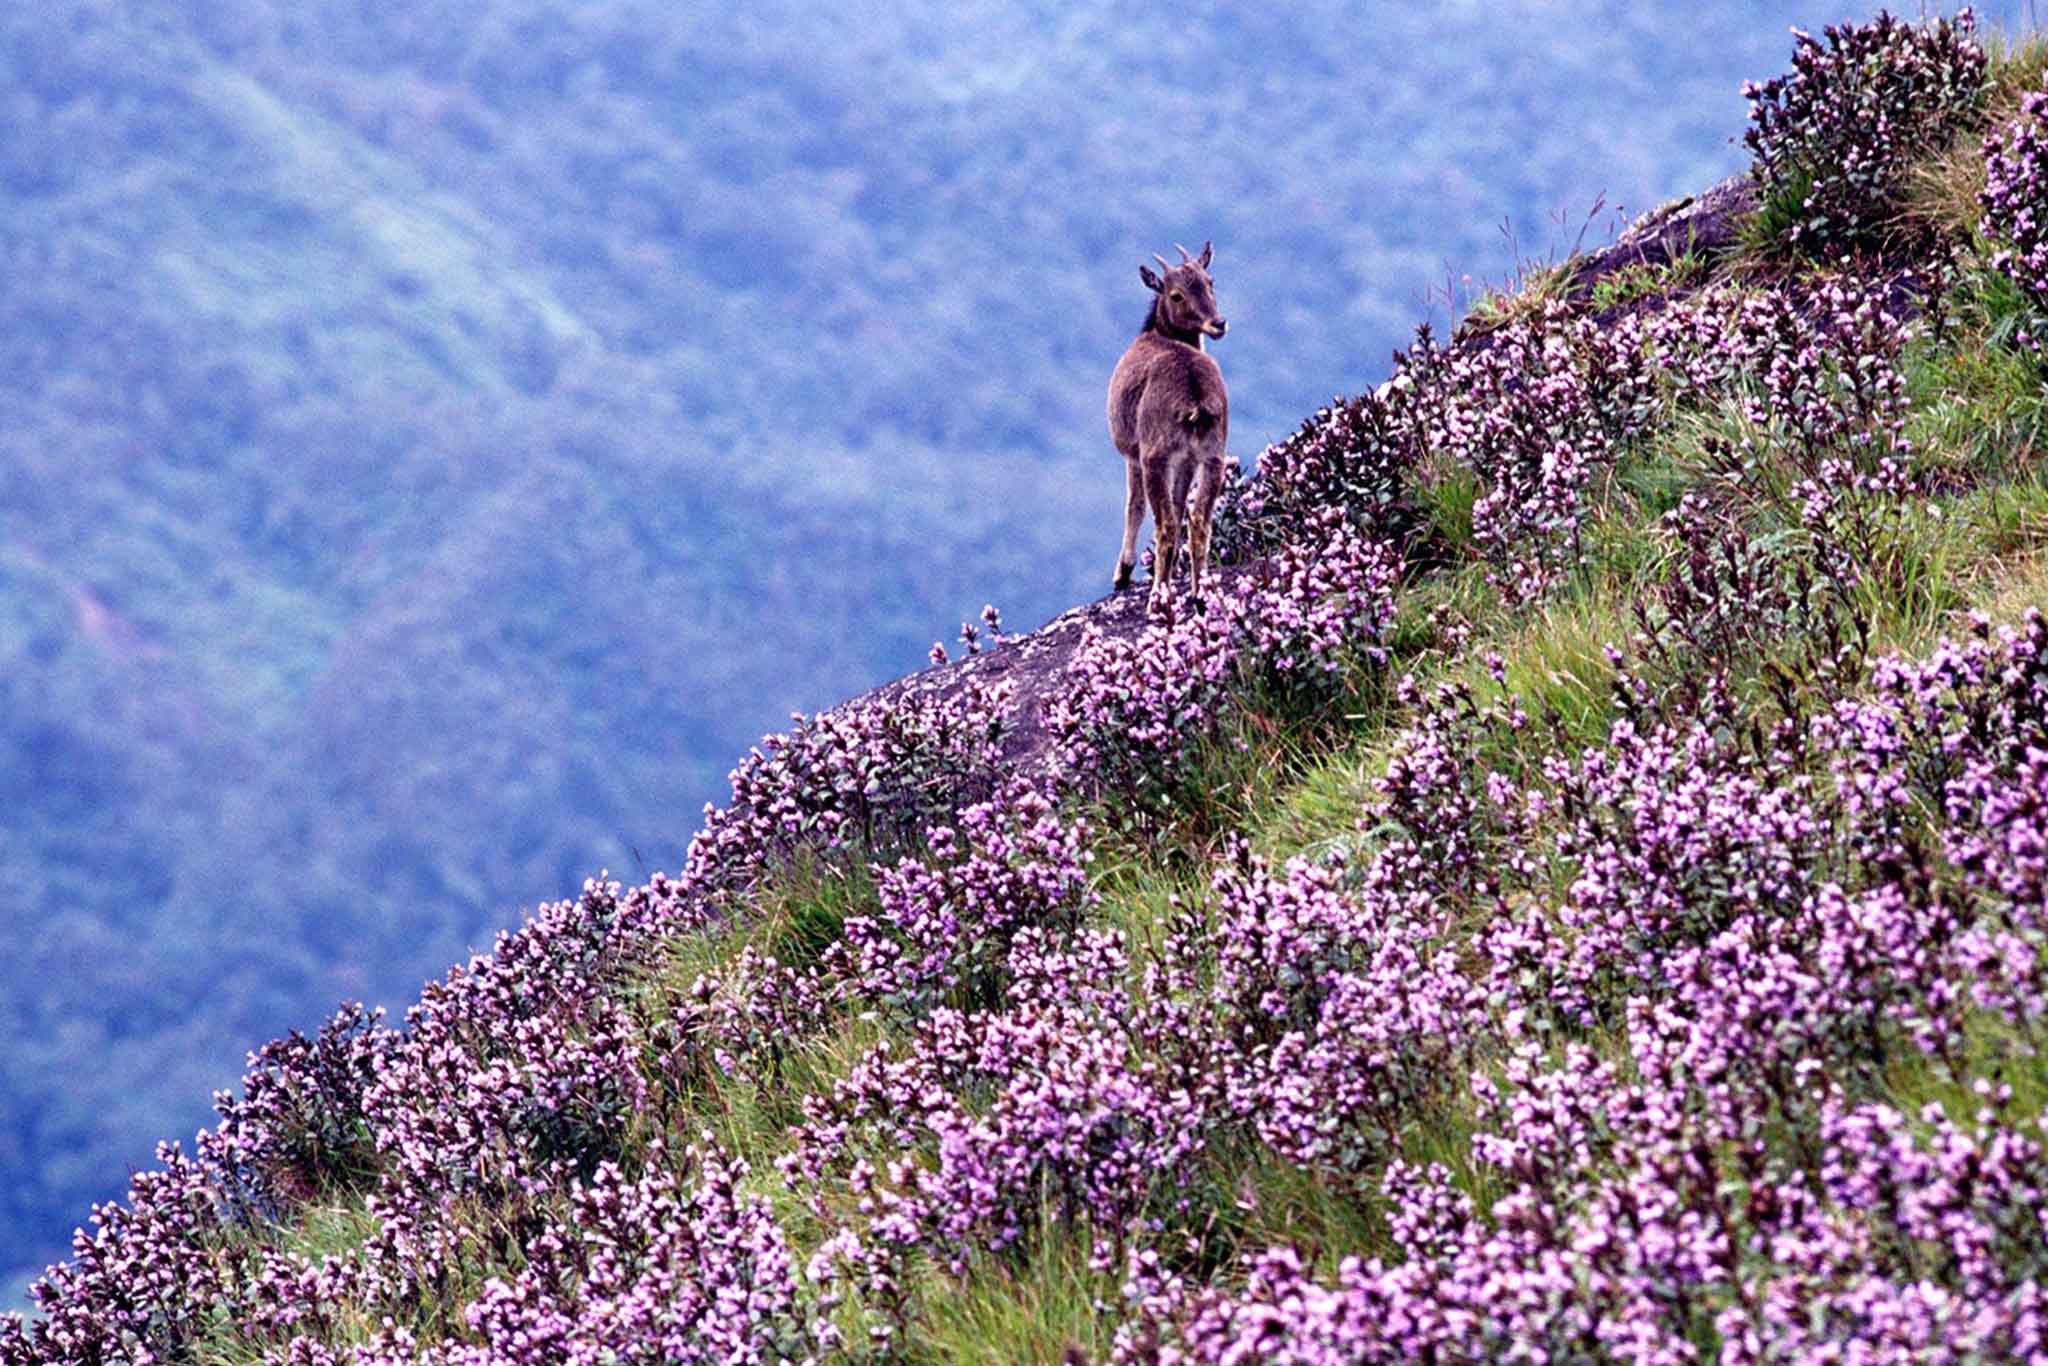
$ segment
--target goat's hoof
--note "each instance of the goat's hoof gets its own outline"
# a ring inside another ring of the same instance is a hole
[[[1113,582],[1113,591],[1120,591],[1131,588],[1133,581],[1134,564],[1126,564],[1120,563],[1116,571]]]

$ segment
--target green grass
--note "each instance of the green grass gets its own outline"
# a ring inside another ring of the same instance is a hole
[[[1232,1232],[1236,1244],[1248,1250],[1290,1242],[1329,1262],[1329,1270],[1343,1254],[1384,1255],[1392,1249],[1376,1187],[1309,1170],[1279,1159],[1261,1144],[1247,1143],[1217,1155],[1217,1180],[1230,1191],[1241,1218]]]
[[[1597,312],[1621,307],[1646,299],[1666,295],[1703,279],[1708,272],[1708,262],[1695,250],[1689,248],[1669,261],[1659,264],[1641,263],[1624,267],[1596,281],[1590,293],[1590,304]]]
[[[1454,338],[1463,339],[1483,334],[1539,314],[1550,304],[1563,301],[1568,295],[1575,257],[1552,263],[1525,263],[1518,265],[1512,277],[1498,285],[1483,287],[1470,305],[1454,332]]]
[[[260,1243],[316,1262],[327,1256],[346,1257],[378,1232],[379,1222],[358,1198],[316,1202],[300,1208],[290,1223],[252,1232],[246,1242],[250,1248]],[[244,1366],[261,1361],[269,1343],[251,1340],[242,1325],[222,1320],[208,1326],[208,1330],[191,1348],[191,1360],[201,1366]],[[375,1326],[362,1318],[334,1325],[331,1341],[365,1341]]]
[[[1813,188],[1811,174],[1793,174],[1761,194],[1755,211],[1739,225],[1737,243],[1730,262],[1734,272],[1743,275],[1764,274],[1778,268],[1788,255],[1790,234],[1804,216],[1804,201]]]
[[[1093,1241],[1047,1214],[1033,1240],[1035,1251],[1020,1264],[1008,1258],[978,1257],[961,1279],[935,1274],[921,1287],[922,1315],[906,1344],[911,1359],[938,1362],[1054,1362],[1076,1346],[1094,1360],[1106,1355],[1114,1334],[1115,1316],[1109,1312],[1121,1304],[1122,1265],[1098,1272],[1088,1265]]]
[[[1982,45],[1988,54],[1990,87],[1986,102],[1987,116],[1994,120],[2008,116],[2018,108],[2024,96],[2043,87],[2044,76],[2048,76],[2048,33],[2016,34],[1992,32],[1984,35]]]
[[[2048,1068],[2039,1051],[2048,1043],[2037,1023],[2031,1031],[2021,1031],[1993,1014],[1981,1011],[1970,1019],[1955,1068],[1935,1057],[1915,1052],[1894,1058],[1882,1077],[1882,1100],[1907,1114],[1916,1115],[1928,1104],[1939,1105],[1950,1121],[1968,1127],[1985,1102],[1975,1091],[1971,1077],[1993,1074],[2013,1091],[2008,1114],[2037,1115],[2048,1109]]]
[[[1479,552],[1473,534],[1473,507],[1484,491],[1475,473],[1468,468],[1443,462],[1430,462],[1420,473],[1414,485],[1413,496],[1428,529],[1441,544],[1443,552],[1454,561],[1477,558]]]
[[[1904,370],[1913,412],[1905,435],[1919,454],[1917,464],[1951,485],[1965,485],[1981,479],[2004,480],[2024,477],[2048,449],[2048,429],[2044,429],[2044,389],[2034,361],[2006,344],[2024,321],[2016,292],[2002,276],[1979,278],[1966,288],[1964,309],[1977,314],[1979,345],[1961,348],[1922,341],[1911,347]]]
[[[402,1321],[427,1346],[465,1331],[463,1311],[491,1276],[518,1269],[517,1238],[507,1226],[507,1215],[472,1201],[449,1211],[449,1224],[469,1234],[447,1277],[417,1301]],[[344,1262],[380,1232],[381,1222],[358,1198],[313,1203],[300,1209],[288,1223],[247,1230],[241,1242],[223,1247],[223,1256],[246,1256],[259,1246],[302,1257],[314,1265],[329,1257]],[[282,1343],[222,1317],[187,1345],[185,1359],[197,1366],[251,1366]],[[314,1325],[320,1340],[335,1348],[368,1343],[383,1327],[383,1313],[348,1305],[345,1313]],[[495,1261],[487,1249],[500,1245],[514,1249],[509,1262]]]

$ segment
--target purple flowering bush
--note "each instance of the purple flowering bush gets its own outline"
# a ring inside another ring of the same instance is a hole
[[[624,1011],[605,991],[667,935],[702,922],[664,880],[625,894],[613,884],[590,883],[581,898],[542,908],[524,928],[427,989],[398,1032],[356,1009],[342,1011],[316,1039],[290,1038],[256,1053],[241,1099],[220,1098],[221,1125],[201,1135],[193,1157],[167,1145],[158,1152],[162,1169],[136,1176],[127,1203],[103,1206],[74,1241],[74,1257],[38,1285],[38,1321],[0,1320],[0,1357],[10,1361],[180,1360],[226,1324],[283,1359],[319,1361],[324,1338],[362,1315],[391,1321],[364,1359],[411,1359],[419,1329],[455,1307],[448,1299],[476,1270],[504,1264],[548,1203],[622,1152],[626,1128],[644,1094]],[[350,1251],[315,1257],[269,1235],[277,1216],[311,1199],[357,1197],[370,1232]],[[487,1233],[451,1221],[451,1210],[480,1202],[501,1211]]]
[[[638,1015],[645,1064],[657,1089],[656,1111],[666,1117],[690,1095],[725,1078],[765,1078],[779,1074],[794,1045],[829,1019],[829,1007],[818,979],[749,944],[714,971],[697,974],[685,990],[660,992]]]
[[[37,1315],[0,1317],[0,1363],[257,1362],[286,1366],[1053,1357],[1134,1362],[2048,1360],[2048,1086],[2040,1056],[2048,980],[2048,626],[2022,565],[2041,549],[2048,499],[1956,457],[1920,426],[1929,355],[1996,340],[1918,321],[1951,275],[1926,261],[1718,282],[1597,324],[1559,300],[1450,347],[1422,334],[1378,391],[1320,412],[1233,487],[1220,520],[1230,560],[1206,594],[1130,639],[1090,634],[1048,696],[1044,765],[1006,767],[1012,695],[969,674],[798,721],[745,759],[675,877],[627,890],[599,878],[428,987],[396,1028],[359,1006],[263,1048],[190,1151],[169,1144],[33,1289]],[[1967,19],[1914,29],[1887,18],[1801,41],[1795,75],[1760,91],[1754,145],[1811,197],[1805,242],[1837,246],[1870,229],[1901,161],[1982,82]],[[2024,272],[2032,133],[1993,136],[1985,223],[2012,251],[1956,270]],[[1217,821],[1120,821],[1199,797],[1230,743],[1280,794]],[[1014,649],[991,608],[963,647]],[[1842,140],[1849,117],[1876,121],[1867,150]]]
[[[1046,718],[1066,780],[1144,803],[1171,795],[1201,745],[1217,737],[1235,706],[1253,692],[1314,710],[1352,689],[1354,672],[1385,659],[1380,638],[1393,619],[1393,594],[1400,570],[1398,555],[1384,543],[1365,537],[1335,508],[1314,518],[1302,537],[1234,576],[1224,577],[1201,601],[1183,604],[1177,615],[1127,640],[1091,632],[1069,666],[1070,688],[1047,705]]]
[[[422,1357],[452,1366],[498,1366],[579,1361],[670,1363],[789,1360],[813,1355],[834,1341],[829,1324],[814,1323],[806,1311],[793,1252],[762,1197],[739,1193],[747,1169],[710,1148],[690,1151],[681,1174],[669,1169],[667,1148],[657,1140],[645,1154],[646,1174],[630,1180],[614,1164],[604,1164],[569,1193],[569,1215],[525,1243],[520,1271],[488,1281],[464,1316],[479,1344],[454,1344]]]
[[[1768,214],[1775,208],[1786,220],[1783,243],[1803,255],[1832,258],[1847,250],[1878,245],[1892,226],[1912,159],[1945,144],[1975,113],[1986,86],[1987,56],[1974,40],[1975,22],[1967,7],[1954,17],[1916,25],[1882,11],[1867,24],[1846,23],[1825,28],[1821,41],[1796,29],[1792,72],[1760,84],[1746,83],[1743,93],[1751,104],[1745,142],[1754,156],[1752,173],[1762,189]]]
[[[2048,130],[2044,130],[2044,120],[2048,120],[2048,89],[2027,94],[2019,116],[1988,135],[1983,149],[1987,182],[1981,198],[1986,233],[2002,245],[1992,264],[2015,281],[2041,306],[2048,306],[2048,216]]]
[[[1471,536],[1494,570],[1493,583],[1511,603],[1533,600],[1578,561],[1592,486],[1648,428],[1654,411],[1654,380],[1638,322],[1628,318],[1603,326],[1551,304],[1537,315],[1490,333],[1488,342],[1429,369],[1435,395],[1415,401],[1421,440],[1431,454],[1476,478],[1482,491],[1471,509]]]
[[[1614,511],[1616,484],[1688,414],[1727,410],[1742,422],[1741,438],[1708,441],[1708,471],[1789,504],[1810,519],[1853,514],[1865,494],[1897,495],[1925,476],[1905,429],[1904,356],[1921,329],[1902,314],[1898,298],[1940,291],[1944,279],[1932,269],[1878,282],[1843,275],[1796,281],[1766,292],[1716,285],[1650,316],[1597,321],[1554,301],[1462,348],[1444,349],[1426,335],[1396,359],[1393,377],[1380,390],[1320,414],[1294,438],[1265,452],[1257,475],[1242,485],[1235,507],[1259,535],[1287,529],[1298,544],[1314,540],[1315,518],[1296,510],[1308,490],[1327,499],[1325,513],[1375,527],[1413,563],[1432,564],[1465,543],[1489,567],[1488,583],[1512,605],[1536,601],[1569,582],[1584,564],[1587,524]],[[1439,501],[1451,485],[1474,490],[1460,525],[1421,528],[1412,504]],[[1791,481],[1758,458],[1764,445],[1797,456]],[[1377,493],[1357,493],[1327,470],[1348,462]],[[1790,492],[1758,481],[1800,484]]]
[[[1374,1170],[1399,1148],[1404,1132],[1430,1105],[1455,1089],[1468,1065],[1483,994],[1464,974],[1445,908],[1425,895],[1377,888],[1346,895],[1338,868],[1297,861],[1278,877],[1240,847],[1215,877],[1214,925],[1203,948],[1213,964],[1214,1053],[1228,1113],[1251,1128],[1273,1152],[1299,1165],[1337,1174]]]
[[[1706,703],[1701,687],[1764,657],[1789,656],[1785,662],[1802,676],[1838,677],[1859,670],[1869,643],[1851,603],[1859,577],[1855,561],[1827,537],[1799,527],[1764,533],[1751,527],[1731,502],[1689,493],[1659,523],[1671,540],[1669,569],[1636,599],[1631,609],[1646,664],[1672,683],[1658,707],[1666,713],[1695,711]]]
[[[1979,625],[1923,660],[1886,659],[1871,669],[1869,697],[1815,720],[1820,739],[1745,757],[1710,715],[1685,732],[1645,738],[1620,722],[1609,745],[1552,763],[1535,783],[1552,815],[1538,836],[1556,844],[1531,866],[1581,870],[1561,891],[1507,870],[1486,931],[1460,953],[1467,971],[1435,977],[1415,965],[1372,993],[1374,1039],[1426,1002],[1466,1054],[1475,1119],[1467,1172],[1411,1166],[1393,1149],[1376,1168],[1392,1241],[1381,1256],[1350,1256],[1320,1275],[1287,1245],[1259,1254],[1241,1287],[1210,1286],[1149,1266],[1130,1284],[1147,1320],[1119,1348],[1131,1360],[1702,1359],[1705,1341],[1725,1360],[1955,1354],[2030,1360],[2048,1349],[2048,1297],[2041,1291],[2048,1176],[2039,1085],[2025,1110],[1998,1074],[2010,1064],[2037,1069],[2039,975],[2048,950],[2033,878],[2048,827],[2032,823],[2004,877],[1981,872],[2039,801],[2038,729],[2048,716],[2039,663],[2048,625],[2035,613],[2017,630]],[[1969,1103],[1904,1112],[1874,1097],[1887,1076],[1916,1065],[1950,1078]],[[1329,925],[1330,872],[1297,871],[1284,924]],[[1328,934],[1314,934],[1296,990],[1330,982]],[[1307,1089],[1309,1051],[1280,1045],[1266,1057]],[[1309,1113],[1326,1122],[1343,1110],[1344,1088],[1327,1084]],[[1945,862],[1922,844],[1927,821],[1940,826]],[[1403,1073],[1382,1064],[1370,1074],[1383,1089]],[[1290,1018],[1283,994],[1266,1002],[1275,1022]],[[1364,1040],[1338,1050],[1352,1061],[1374,1053]],[[1981,1033],[1994,1016],[2009,1028],[1988,1045]],[[1470,1197],[1475,1181],[1491,1192],[1486,1213]],[[1264,1097],[1268,1127],[1287,1114]]]
[[[1991,266],[2017,286],[2037,315],[2048,311],[2048,90],[2036,90],[2025,97],[2019,115],[1988,135],[1982,148],[1987,179],[1980,197],[1983,233],[1994,244]],[[2042,344],[2041,323],[2021,327],[2016,338],[2018,344],[2039,353]]]
[[[886,851],[911,841],[924,824],[940,817],[995,781],[997,744],[1005,724],[1007,688],[971,681],[957,697],[937,698],[913,692],[895,703],[795,717],[792,731],[766,737],[731,775],[732,797],[726,808],[706,808],[706,824],[691,841],[681,882],[694,893],[742,891],[767,869],[803,849],[826,855]]]
[[[814,1097],[784,1172],[813,1188],[825,1172],[844,1166],[852,1193],[875,1213],[874,1237],[924,1246],[954,1259],[976,1246],[1000,1252],[1031,1230],[1044,1199],[1061,1215],[1115,1231],[1148,1207],[1154,1194],[1169,1202],[1178,1199],[1176,1175],[1199,1141],[1201,1124],[1191,1099],[1132,1055],[1141,1024],[1119,984],[1129,964],[1121,935],[1096,931],[1074,935],[1066,945],[1038,932],[1020,935],[1011,949],[1009,971],[1019,985],[1014,1005],[994,1011],[936,1010],[912,1031],[910,1047],[877,1046],[828,1097]],[[933,1166],[911,1158],[928,1145]]]
[[[1743,435],[1727,462],[1727,474],[1760,493],[1756,480],[1767,471],[1759,456],[1763,447],[1792,458],[1792,466],[1811,486],[1832,493],[1874,492],[1892,495],[1908,492],[1914,472],[1912,446],[1905,436],[1905,351],[1923,329],[1893,301],[1894,284],[1837,274],[1799,282],[1771,292],[1712,289],[1654,319],[1648,331],[1657,364],[1680,406],[1699,408],[1728,403],[1743,419]],[[1945,283],[1941,271],[1902,274],[1900,283],[1919,294],[1938,293]]]
[[[1419,514],[1407,492],[1417,450],[1399,389],[1337,401],[1311,415],[1292,436],[1267,448],[1259,457],[1255,479],[1227,482],[1214,513],[1214,550],[1224,563],[1245,563],[1297,540],[1304,526],[1334,510],[1375,540],[1405,546],[1418,529]],[[1440,354],[1425,326],[1402,364],[1414,370]]]
[[[1076,927],[1096,903],[1085,871],[1092,858],[1086,822],[1064,820],[1040,784],[1023,779],[1008,786],[997,800],[965,809],[955,826],[937,826],[929,832],[923,857],[909,857],[878,871],[877,906],[872,914],[849,917],[823,960],[824,975],[838,999],[870,1004],[914,1017],[949,999],[966,1002],[999,1000],[1009,980],[1011,943],[1027,927]]]
[[[339,1190],[361,1189],[376,1173],[373,1137],[363,1118],[363,1098],[389,1060],[401,1036],[382,1025],[382,1014],[353,1003],[343,1006],[312,1039],[296,1031],[251,1053],[240,1097],[220,1092],[214,1099],[222,1124],[201,1142],[222,1176],[223,1193],[251,1219],[271,1217],[305,1199]]]

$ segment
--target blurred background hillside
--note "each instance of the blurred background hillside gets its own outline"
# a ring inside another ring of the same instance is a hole
[[[1322,401],[1369,385],[1431,307],[1541,258],[1742,167],[1740,82],[1787,65],[1787,28],[1848,17],[1830,5],[1557,3],[1164,7],[1119,16],[1045,3],[676,5],[666,0],[208,0],[41,0],[0,14],[0,993],[0,1285],[17,1290],[162,1137],[189,1136],[252,1047],[353,997],[392,1004],[587,875],[671,869],[730,765],[763,730],[923,664],[927,646],[992,601],[1018,629],[1108,588],[1123,482],[1101,420],[1102,385],[1147,303],[1135,267],[1174,240],[1215,239],[1236,452],[1248,461]]]

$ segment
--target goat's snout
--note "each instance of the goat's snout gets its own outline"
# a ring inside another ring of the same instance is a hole
[[[1227,332],[1227,320],[1218,317],[1211,320],[1204,325],[1204,330],[1211,338],[1222,338]]]

